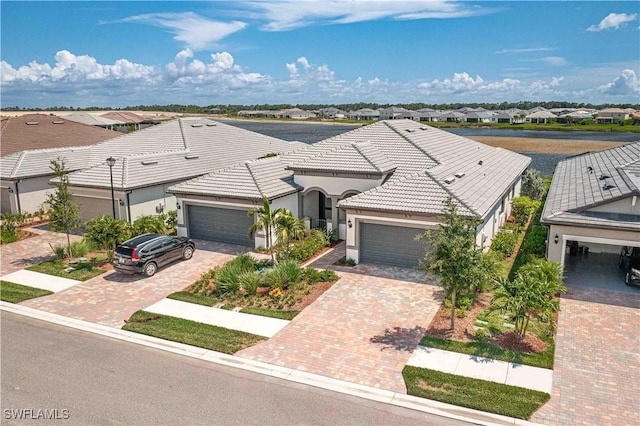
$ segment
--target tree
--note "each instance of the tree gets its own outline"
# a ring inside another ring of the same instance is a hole
[[[290,241],[299,239],[303,235],[306,228],[305,222],[306,218],[297,219],[290,211],[285,210],[283,214],[278,215],[275,220],[275,232],[279,243],[284,246],[284,259],[288,261],[290,252]]]
[[[276,230],[279,217],[286,213],[286,209],[280,208],[272,211],[268,198],[262,196],[263,206],[254,208],[248,211],[248,216],[252,216],[257,215],[256,221],[249,227],[248,234],[250,240],[254,238],[256,232],[260,231],[264,231],[265,233],[266,244],[270,252],[271,260],[275,263],[273,236],[275,230]]]
[[[527,196],[533,200],[537,200],[538,201],[542,200],[544,194],[545,188],[544,182],[539,171],[535,169],[527,169],[523,175],[522,178],[521,195]]]
[[[56,188],[55,191],[48,194],[45,203],[49,209],[50,227],[53,231],[66,233],[68,246],[67,249],[69,256],[71,256],[70,232],[80,226],[81,222],[79,213],[80,207],[72,201],[69,189],[69,183],[64,160],[59,158],[56,160],[51,160],[50,168],[53,170],[57,178],[55,184]]]
[[[132,227],[127,221],[115,219],[109,215],[105,215],[93,219],[87,222],[84,238],[94,243],[98,248],[107,249],[114,249],[118,242],[122,242],[130,238],[133,232]]]
[[[467,218],[460,215],[456,204],[450,197],[445,203],[445,216],[441,218],[441,223],[437,231],[428,231],[424,234],[430,246],[425,255],[425,262],[429,271],[440,276],[440,282],[446,295],[451,301],[451,329],[455,328],[455,315],[456,299],[460,296],[475,293],[476,289],[481,286],[486,277],[486,273],[490,268],[489,262],[482,255],[482,251],[476,247],[475,240],[476,229],[480,222],[478,218]]]
[[[537,258],[522,266],[518,271],[515,278],[511,281],[502,276],[495,280],[497,286],[495,291],[493,304],[498,309],[511,313],[510,319],[514,322],[516,332],[520,338],[524,338],[531,318],[535,318],[544,321],[550,321],[553,314],[559,310],[559,303],[555,296],[559,293],[565,292],[566,288],[562,282],[562,276],[563,270],[560,264]]]

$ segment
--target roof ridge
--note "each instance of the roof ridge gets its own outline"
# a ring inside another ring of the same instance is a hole
[[[187,141],[186,139],[186,135],[184,131],[182,120],[182,118],[179,118],[178,121],[178,126],[182,137],[183,145],[185,149],[188,149]]]
[[[378,151],[374,144],[371,143],[369,139],[365,141],[357,142],[352,142],[352,147],[378,172],[382,173],[382,170],[375,164],[373,162],[360,148],[362,144],[366,144],[369,145]],[[383,153],[379,153],[381,154],[386,158]]]
[[[257,179],[255,174],[250,166],[251,166],[250,162],[248,161],[244,163],[244,165],[248,171],[257,189],[261,196],[265,196],[263,191]]]
[[[386,125],[394,132],[404,139],[421,152],[430,159],[436,163],[436,165],[441,165],[442,163],[436,159],[427,152],[404,134],[400,132],[400,131],[390,124],[389,120],[385,120],[382,122]],[[408,119],[404,119],[403,121],[408,121]],[[412,121],[414,120],[409,120]]]
[[[22,151],[20,154],[19,158],[14,167],[11,173],[11,177],[15,177],[15,175],[17,171],[21,165],[26,155],[26,151]]]

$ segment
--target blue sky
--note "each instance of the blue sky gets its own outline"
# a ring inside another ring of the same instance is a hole
[[[0,5],[1,23],[1,107],[100,106],[120,107],[143,104],[298,104],[311,103],[336,104],[360,102],[387,103],[509,102],[523,100],[604,103],[640,103],[640,1],[546,1],[518,2],[419,0],[331,0],[174,2],[170,1],[60,2],[1,1]]]

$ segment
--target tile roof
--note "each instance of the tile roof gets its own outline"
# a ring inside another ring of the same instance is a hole
[[[289,164],[288,168],[292,170],[321,171],[326,171],[348,173],[385,174],[395,169],[395,165],[373,144],[369,140],[361,142],[353,142],[342,145],[336,146],[328,150],[324,150],[309,158],[299,161],[295,161]]]
[[[52,175],[54,174],[50,167],[51,160],[60,159],[64,160],[66,171],[74,171],[86,168],[89,164],[88,160],[91,148],[89,145],[84,147],[58,148],[49,149],[27,150],[5,156],[0,163],[0,178],[12,180],[29,177]]]
[[[72,185],[94,187],[110,187],[109,168],[104,160],[111,155],[117,160],[113,170],[114,178],[114,187],[120,189],[130,189],[164,182],[168,183],[185,180],[238,164],[271,153],[279,153],[289,151],[307,145],[297,142],[289,142],[204,118],[183,118],[164,123],[131,133],[91,147],[89,162],[92,168],[69,174],[69,180]]]
[[[216,196],[230,198],[260,199],[264,196],[270,199],[280,197],[303,189],[295,184],[293,178],[293,172],[285,169],[286,165],[280,156],[268,158],[250,161],[238,166],[217,171],[181,184],[170,187],[171,193]]]
[[[124,111],[112,111],[100,115],[101,117],[117,121],[123,123],[141,123],[147,119],[139,115],[132,112]]]
[[[27,150],[83,146],[92,145],[116,137],[120,133],[71,121],[64,118],[41,114],[26,114],[22,116],[2,118],[0,129],[0,154],[3,158],[8,155]]]
[[[588,212],[588,209],[634,195],[640,195],[640,141],[598,152],[590,152],[560,161],[556,167],[551,185],[542,214],[542,222],[547,223],[560,223],[593,226],[629,227],[640,230],[640,218],[631,221],[626,218],[615,218],[608,215]],[[632,226],[625,222],[632,222]]]
[[[89,125],[96,126],[110,126],[116,124],[125,124],[121,121],[115,120],[87,113],[75,113],[73,114],[68,114],[64,116],[65,119]]]

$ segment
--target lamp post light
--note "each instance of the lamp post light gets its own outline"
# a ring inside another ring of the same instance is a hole
[[[111,194],[112,208],[113,216],[114,220],[116,218],[115,201],[114,192],[113,179],[113,175],[112,171],[114,164],[115,166],[116,159],[111,156],[106,159],[106,160],[108,167],[109,165],[110,173],[110,180]]]

